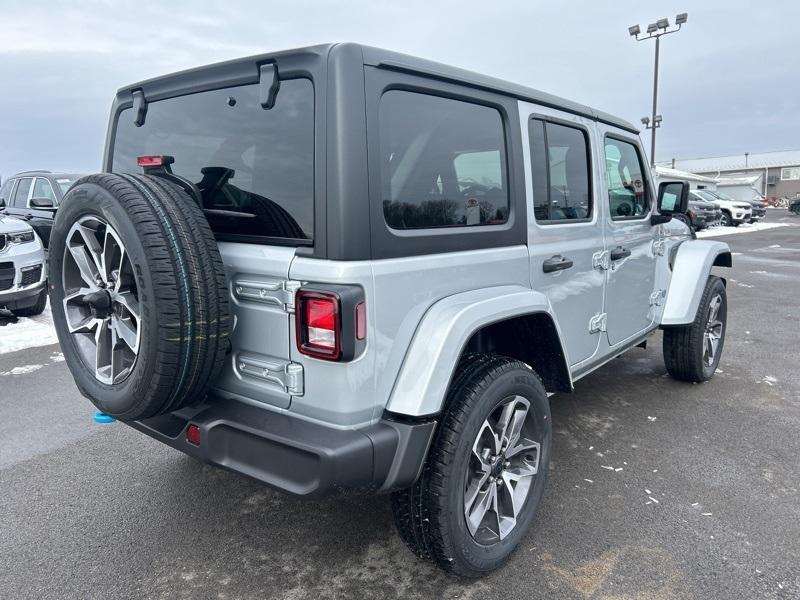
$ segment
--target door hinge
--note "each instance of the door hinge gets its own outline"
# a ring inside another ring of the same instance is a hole
[[[239,354],[235,360],[235,368],[240,375],[252,377],[281,387],[284,392],[296,396],[301,396],[304,392],[304,373],[303,366],[293,362],[271,357],[255,357]]]
[[[660,289],[655,291],[650,295],[649,302],[650,306],[661,306],[663,303],[666,296],[666,290]]]
[[[594,269],[605,270],[609,270],[611,267],[610,254],[607,250],[605,251],[595,252],[592,256],[592,265]]]
[[[666,245],[664,240],[659,239],[653,242],[652,247],[653,254],[657,256],[661,256],[665,254],[665,249]]]
[[[302,282],[291,280],[275,280],[260,281],[235,280],[233,286],[234,295],[240,299],[275,305],[290,313],[294,313],[294,304],[296,291],[302,286]]]
[[[589,332],[592,333],[605,332],[607,329],[607,313],[599,313],[594,316],[590,319],[589,328]]]

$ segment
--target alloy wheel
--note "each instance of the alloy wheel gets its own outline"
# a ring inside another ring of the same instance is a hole
[[[513,396],[503,400],[483,423],[473,444],[468,469],[464,497],[464,513],[468,530],[477,542],[486,545],[495,543],[506,538],[514,528],[540,468],[541,443],[535,440],[536,434],[530,414],[530,403],[522,396]]]
[[[62,282],[65,295],[63,303],[68,330],[73,337],[81,360],[100,382],[107,384],[121,383],[130,375],[137,358],[142,336],[139,297],[130,257],[119,235],[109,223],[99,217],[92,215],[83,217],[73,224],[67,236],[63,259]]]
[[[719,317],[720,308],[722,304],[722,297],[718,294],[711,299],[709,305],[708,314],[704,334],[703,357],[704,364],[709,367],[713,365],[716,357],[723,331],[723,324]]]

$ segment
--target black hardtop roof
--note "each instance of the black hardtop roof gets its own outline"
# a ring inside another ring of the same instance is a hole
[[[269,61],[280,61],[281,57],[296,55],[316,56],[323,59],[345,46],[360,48],[364,64],[381,68],[419,74],[441,80],[448,81],[494,92],[593,119],[638,134],[639,130],[628,121],[579,103],[531,88],[467,70],[388,50],[352,43],[333,43],[312,46],[252,56],[204,66],[146,80],[121,88],[118,92],[118,97],[129,94],[132,90],[142,89],[147,100],[156,100],[167,96],[165,89],[169,87],[172,95],[184,88],[187,94],[193,88],[192,81],[197,79],[225,81],[226,86],[238,81],[240,85],[257,81],[259,64]]]

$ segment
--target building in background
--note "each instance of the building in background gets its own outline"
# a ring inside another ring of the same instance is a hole
[[[681,170],[663,166],[657,165],[655,169],[656,177],[659,181],[687,181],[690,185],[690,189],[704,189],[713,191],[717,189],[717,182],[712,178]]]
[[[692,159],[678,159],[657,163],[663,167],[669,167],[705,176],[715,180],[720,189],[738,190],[744,187],[752,189],[765,197],[780,198],[792,198],[800,192],[800,150],[772,152]]]

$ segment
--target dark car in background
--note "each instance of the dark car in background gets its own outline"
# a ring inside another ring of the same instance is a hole
[[[7,214],[26,221],[31,225],[41,239],[46,249],[49,244],[49,239],[56,210],[64,195],[69,188],[81,175],[77,174],[55,173],[48,171],[25,171],[9,177],[0,188],[0,209]]]
[[[688,207],[686,215],[688,217],[690,225],[697,231],[713,226],[718,225],[721,217],[721,211],[715,203],[707,200],[702,197],[694,191],[690,192]]]

